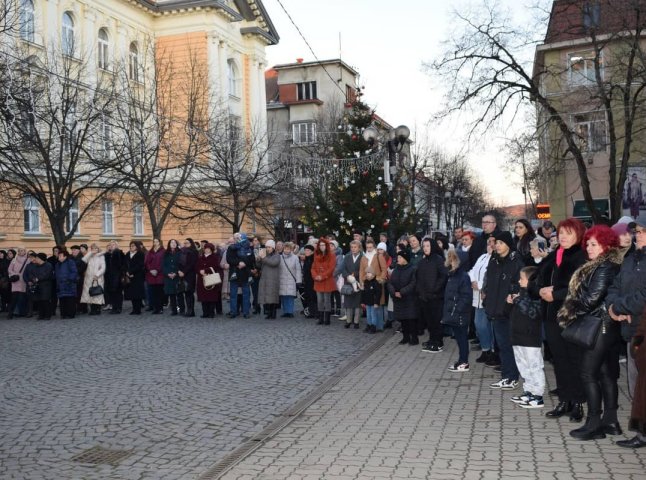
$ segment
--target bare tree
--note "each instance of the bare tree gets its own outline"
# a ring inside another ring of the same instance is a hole
[[[107,194],[120,185],[120,180],[105,174],[115,160],[106,154],[105,146],[109,140],[105,138],[102,124],[114,101],[114,86],[108,77],[95,83],[89,79],[85,64],[57,51],[49,51],[41,58],[13,53],[3,53],[2,61],[7,67],[0,71],[0,171],[3,196],[19,205],[35,202],[36,208],[41,207],[49,222],[56,244],[63,244],[73,236],[80,222]]]
[[[525,199],[529,199],[530,210],[525,212],[527,217],[535,218],[536,214],[536,205],[539,195],[540,183],[542,178],[538,152],[539,146],[538,142],[539,140],[535,132],[523,132],[507,140],[505,147],[508,162],[505,164],[505,168],[512,174],[520,175],[521,181],[515,183],[522,186]]]
[[[570,159],[575,163],[585,202],[595,222],[602,221],[602,214],[595,206],[591,190],[588,157],[591,150],[589,131],[579,127],[573,119],[573,112],[583,104],[588,111],[600,113],[607,122],[607,138],[603,142],[609,169],[609,191],[612,221],[616,221],[621,214],[621,197],[631,156],[639,146],[634,139],[644,126],[643,96],[646,85],[646,66],[642,40],[646,17],[646,3],[642,0],[601,0],[597,2],[555,2],[551,17],[559,21],[552,26],[552,32],[569,39],[585,39],[590,47],[590,55],[585,58],[571,57],[567,66],[531,61],[534,48],[542,42],[535,30],[523,28],[506,16],[497,2],[484,1],[478,10],[455,14],[456,32],[446,43],[446,53],[440,58],[426,65],[427,69],[445,82],[449,89],[443,115],[469,110],[477,112],[471,131],[476,132],[502,123],[508,124],[533,100],[538,110],[539,126],[558,138],[558,145],[552,146],[553,156],[564,162]],[[565,95],[550,95],[549,87],[562,84],[573,71],[575,75],[585,74],[585,80]],[[538,24],[547,23],[544,16]]]

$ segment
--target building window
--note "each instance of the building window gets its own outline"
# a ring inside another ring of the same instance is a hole
[[[316,81],[310,82],[297,83],[297,90],[298,100],[309,100],[317,98],[317,92]]]
[[[296,123],[292,125],[292,135],[294,144],[301,145],[312,144],[316,142],[316,124],[312,122],[306,122],[302,123]]]
[[[144,211],[142,203],[138,202],[134,204],[133,209],[134,231],[134,235],[144,235],[144,220],[143,213]]]
[[[238,72],[235,63],[231,58],[227,62],[227,70],[228,88],[228,92],[230,96],[239,97],[238,90]]]
[[[102,228],[103,234],[114,234],[114,208],[112,200],[104,200],[102,206]]]
[[[74,55],[75,31],[75,27],[73,18],[71,12],[64,12],[62,20],[62,37],[61,41],[62,51],[64,55],[71,57]]]
[[[354,103],[357,97],[357,93],[355,88],[351,86],[346,84],[346,102],[348,103]]]
[[[568,62],[569,82],[573,85],[584,85],[596,83],[595,68],[595,52],[591,49],[590,51],[586,51],[571,53],[568,56]],[[599,67],[602,80],[603,78],[603,59],[601,55],[599,55]]]
[[[131,42],[129,50],[129,78],[134,81],[139,82],[139,70],[140,66],[138,46],[137,46],[136,42]]]
[[[108,70],[109,66],[109,39],[108,34],[105,28],[100,28],[98,35],[98,52],[97,50],[98,68],[104,70]]]
[[[22,39],[34,43],[35,25],[35,12],[33,0],[22,0],[20,6],[20,35]]]
[[[598,28],[600,24],[600,5],[598,1],[594,1],[590,2],[586,2],[583,7],[583,23],[584,27],[588,30]]]
[[[68,211],[66,218],[66,231],[69,233],[79,233],[79,223],[78,225],[79,217],[79,202],[77,197],[73,201]]]
[[[596,152],[605,150],[607,143],[607,131],[605,115],[603,112],[588,112],[590,113],[577,114],[573,116],[574,124],[574,130],[579,139],[580,148],[582,152]]]
[[[98,129],[98,133],[96,141],[96,152],[98,158],[107,158],[110,156],[112,143],[111,138],[112,134],[110,120],[109,116],[104,112],[99,119]]]
[[[34,197],[30,195],[25,195],[23,198],[24,226],[25,233],[40,233],[40,207],[38,203]]]

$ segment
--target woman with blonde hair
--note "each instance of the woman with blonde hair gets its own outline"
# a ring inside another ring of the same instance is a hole
[[[344,306],[346,313],[346,323],[345,328],[349,328],[354,322],[354,328],[358,329],[362,311],[361,306],[360,277],[360,272],[361,260],[363,256],[361,242],[357,240],[350,241],[350,252],[345,255],[340,265],[335,271],[335,275],[338,274],[342,275],[344,282],[343,288],[346,292],[345,294],[342,289]]]
[[[100,315],[101,311],[101,307],[104,303],[104,294],[94,295],[90,295],[89,291],[92,286],[99,286],[104,288],[104,275],[106,271],[106,266],[104,254],[96,243],[92,243],[87,253],[82,260],[87,266],[85,273],[82,293],[81,298],[81,303],[90,305],[90,315]]]

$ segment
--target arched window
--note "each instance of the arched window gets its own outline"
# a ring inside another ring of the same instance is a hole
[[[227,68],[228,88],[228,92],[230,96],[238,96],[238,72],[235,63],[231,58],[227,62]]]
[[[129,78],[135,81],[139,81],[139,54],[138,47],[136,42],[131,42],[129,50]]]
[[[98,66],[100,69],[107,70],[109,67],[109,39],[107,31],[105,28],[100,28],[98,35],[98,45],[97,52]]]
[[[20,7],[20,35],[22,39],[30,42],[34,42],[35,22],[35,12],[33,0],[21,0]]]
[[[61,45],[63,54],[69,56],[74,56],[75,30],[74,20],[70,12],[64,12],[62,20],[62,32]]]

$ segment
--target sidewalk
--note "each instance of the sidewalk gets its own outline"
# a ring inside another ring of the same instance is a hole
[[[449,340],[442,354],[423,353],[420,347],[399,346],[397,334],[276,435],[268,440],[222,477],[229,480],[258,479],[509,479],[616,479],[637,480],[646,478],[646,449],[635,451],[614,446],[612,437],[597,441],[582,442],[570,438],[568,431],[580,425],[566,419],[550,420],[543,415],[556,400],[547,396],[545,409],[527,410],[515,406],[508,398],[522,389],[510,391],[491,390],[488,385],[499,378],[499,373],[474,362],[479,352],[471,352],[471,371],[467,373],[451,373],[446,368],[458,358],[455,342]],[[620,422],[625,429],[630,405],[625,390],[625,376],[620,381]],[[551,368],[548,363],[548,388],[554,388],[555,383]],[[626,432],[619,439],[632,437],[632,432]]]

